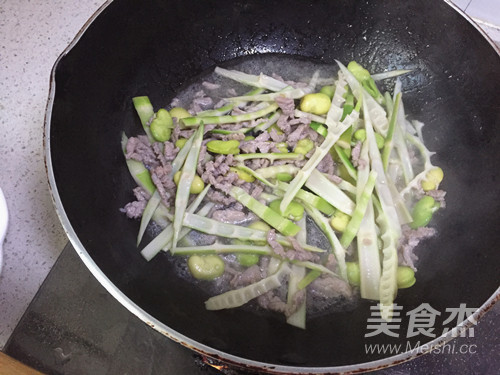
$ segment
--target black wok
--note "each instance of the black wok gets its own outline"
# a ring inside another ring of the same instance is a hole
[[[358,371],[387,365],[416,356],[417,350],[391,357],[387,354],[366,354],[365,343],[401,343],[407,348],[447,341],[451,335],[441,336],[447,308],[457,308],[462,304],[478,309],[474,316],[478,317],[498,298],[499,274],[500,213],[498,167],[500,163],[500,59],[497,51],[478,29],[446,2],[433,0],[333,1],[202,1],[116,0],[101,9],[58,61],[54,69],[46,122],[46,151],[49,180],[57,209],[71,241],[84,262],[104,286],[124,305],[145,322],[174,340],[212,357],[262,370],[281,372],[315,372]],[[418,251],[420,260],[416,286],[400,292],[396,302],[403,307],[403,314],[427,302],[440,313],[434,325],[436,339],[423,335],[406,338],[408,319],[403,317],[397,339],[386,335],[365,338],[371,303],[363,302],[353,311],[334,313],[310,319],[306,332],[286,325],[281,316],[270,313],[256,313],[243,309],[215,312],[204,311],[206,293],[177,277],[165,254],[146,263],[134,245],[139,223],[125,218],[119,211],[131,198],[133,185],[120,150],[121,131],[134,136],[140,127],[131,103],[132,96],[148,95],[156,106],[167,105],[178,90],[201,74],[219,64],[230,66],[232,59],[263,53],[285,54],[330,64],[336,59],[346,63],[354,58],[373,72],[402,68],[414,70],[402,79],[406,112],[412,118],[426,122],[425,136],[429,149],[438,151],[434,161],[446,171],[443,187],[447,192],[447,207],[434,218],[432,224],[440,232],[437,237],[421,245]]]

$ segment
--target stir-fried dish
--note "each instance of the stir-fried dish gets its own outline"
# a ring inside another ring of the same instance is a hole
[[[409,288],[415,283],[415,248],[420,241],[436,234],[428,225],[435,211],[444,206],[444,191],[438,189],[444,172],[430,160],[433,154],[424,145],[421,122],[408,120],[404,112],[401,85],[398,77],[392,94],[380,92],[375,81],[395,77],[409,71],[396,71],[373,75],[353,60],[347,67],[339,62],[336,75],[326,77],[315,71],[306,82],[288,81],[273,73],[256,75],[216,67],[215,73],[227,86],[221,95],[221,84],[203,81],[203,90],[191,93],[191,104],[181,107],[178,100],[156,111],[147,96],[132,98],[143,127],[142,134],[129,138],[123,135],[122,145],[127,165],[138,186],[134,191],[136,199],[121,210],[130,218],[141,219],[137,242],[145,259],[150,260],[162,251],[186,265],[192,281],[216,286],[205,303],[209,311],[243,306],[251,301],[262,308],[282,312],[290,324],[305,329],[307,313],[316,302],[328,307],[340,301],[351,301],[357,296],[379,302],[382,318],[390,320],[398,288]],[[156,224],[155,236],[148,244],[141,245],[145,232]]]

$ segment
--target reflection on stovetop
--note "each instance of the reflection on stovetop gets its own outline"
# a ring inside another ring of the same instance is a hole
[[[7,354],[47,374],[96,375],[135,374],[252,375],[247,370],[237,369],[202,356],[168,339],[142,322],[114,299],[98,282],[84,265],[72,247],[68,244],[15,330],[5,348]],[[456,338],[469,345],[476,345],[475,354],[429,354],[391,368],[377,371],[378,374],[395,375],[425,373],[496,374],[500,364],[499,350],[500,346],[498,319],[500,304],[497,304],[479,323],[475,330],[475,338]]]

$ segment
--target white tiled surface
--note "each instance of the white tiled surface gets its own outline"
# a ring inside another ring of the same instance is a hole
[[[67,239],[56,216],[48,190],[43,159],[43,120],[49,85],[50,70],[58,55],[63,51],[86,21],[106,0],[17,0],[0,0],[0,184],[7,198],[11,215],[10,226],[4,247],[5,257],[4,271],[0,279],[0,351],[66,243]],[[482,21],[492,25],[500,25],[500,0],[455,0],[457,5]],[[494,39],[500,42],[500,33],[498,28],[487,26]]]
[[[43,149],[43,133],[44,113],[48,95],[50,71],[57,57],[67,46],[85,22],[105,0],[0,0],[0,185],[6,197],[10,213],[10,224],[4,247],[4,269],[0,278],[0,345],[1,349],[63,248],[67,241],[52,204],[45,172]]]
[[[466,12],[490,37],[495,43],[500,44],[500,0],[450,0],[462,10]]]

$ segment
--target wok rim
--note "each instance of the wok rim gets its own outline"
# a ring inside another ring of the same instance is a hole
[[[59,195],[52,164],[50,135],[52,112],[55,99],[56,85],[56,70],[62,59],[74,48],[90,26],[114,0],[106,0],[84,24],[73,39],[56,60],[50,73],[49,92],[45,113],[43,142],[45,158],[45,166],[51,195],[57,214],[69,241],[85,265],[102,286],[125,308],[153,329],[172,340],[200,354],[225,363],[246,369],[264,371],[271,374],[302,374],[306,373],[325,374],[350,373],[363,373],[381,369],[400,364],[435,350],[444,345],[478,322],[478,320],[500,300],[500,287],[468,318],[446,333],[433,340],[411,350],[381,359],[357,364],[326,367],[313,367],[291,366],[268,363],[248,359],[218,350],[194,340],[171,328],[146,312],[123,293],[104,273],[96,264],[79,239],[66,213]],[[500,57],[500,49],[479,25],[450,0],[442,0],[450,6],[469,22],[486,39]]]

